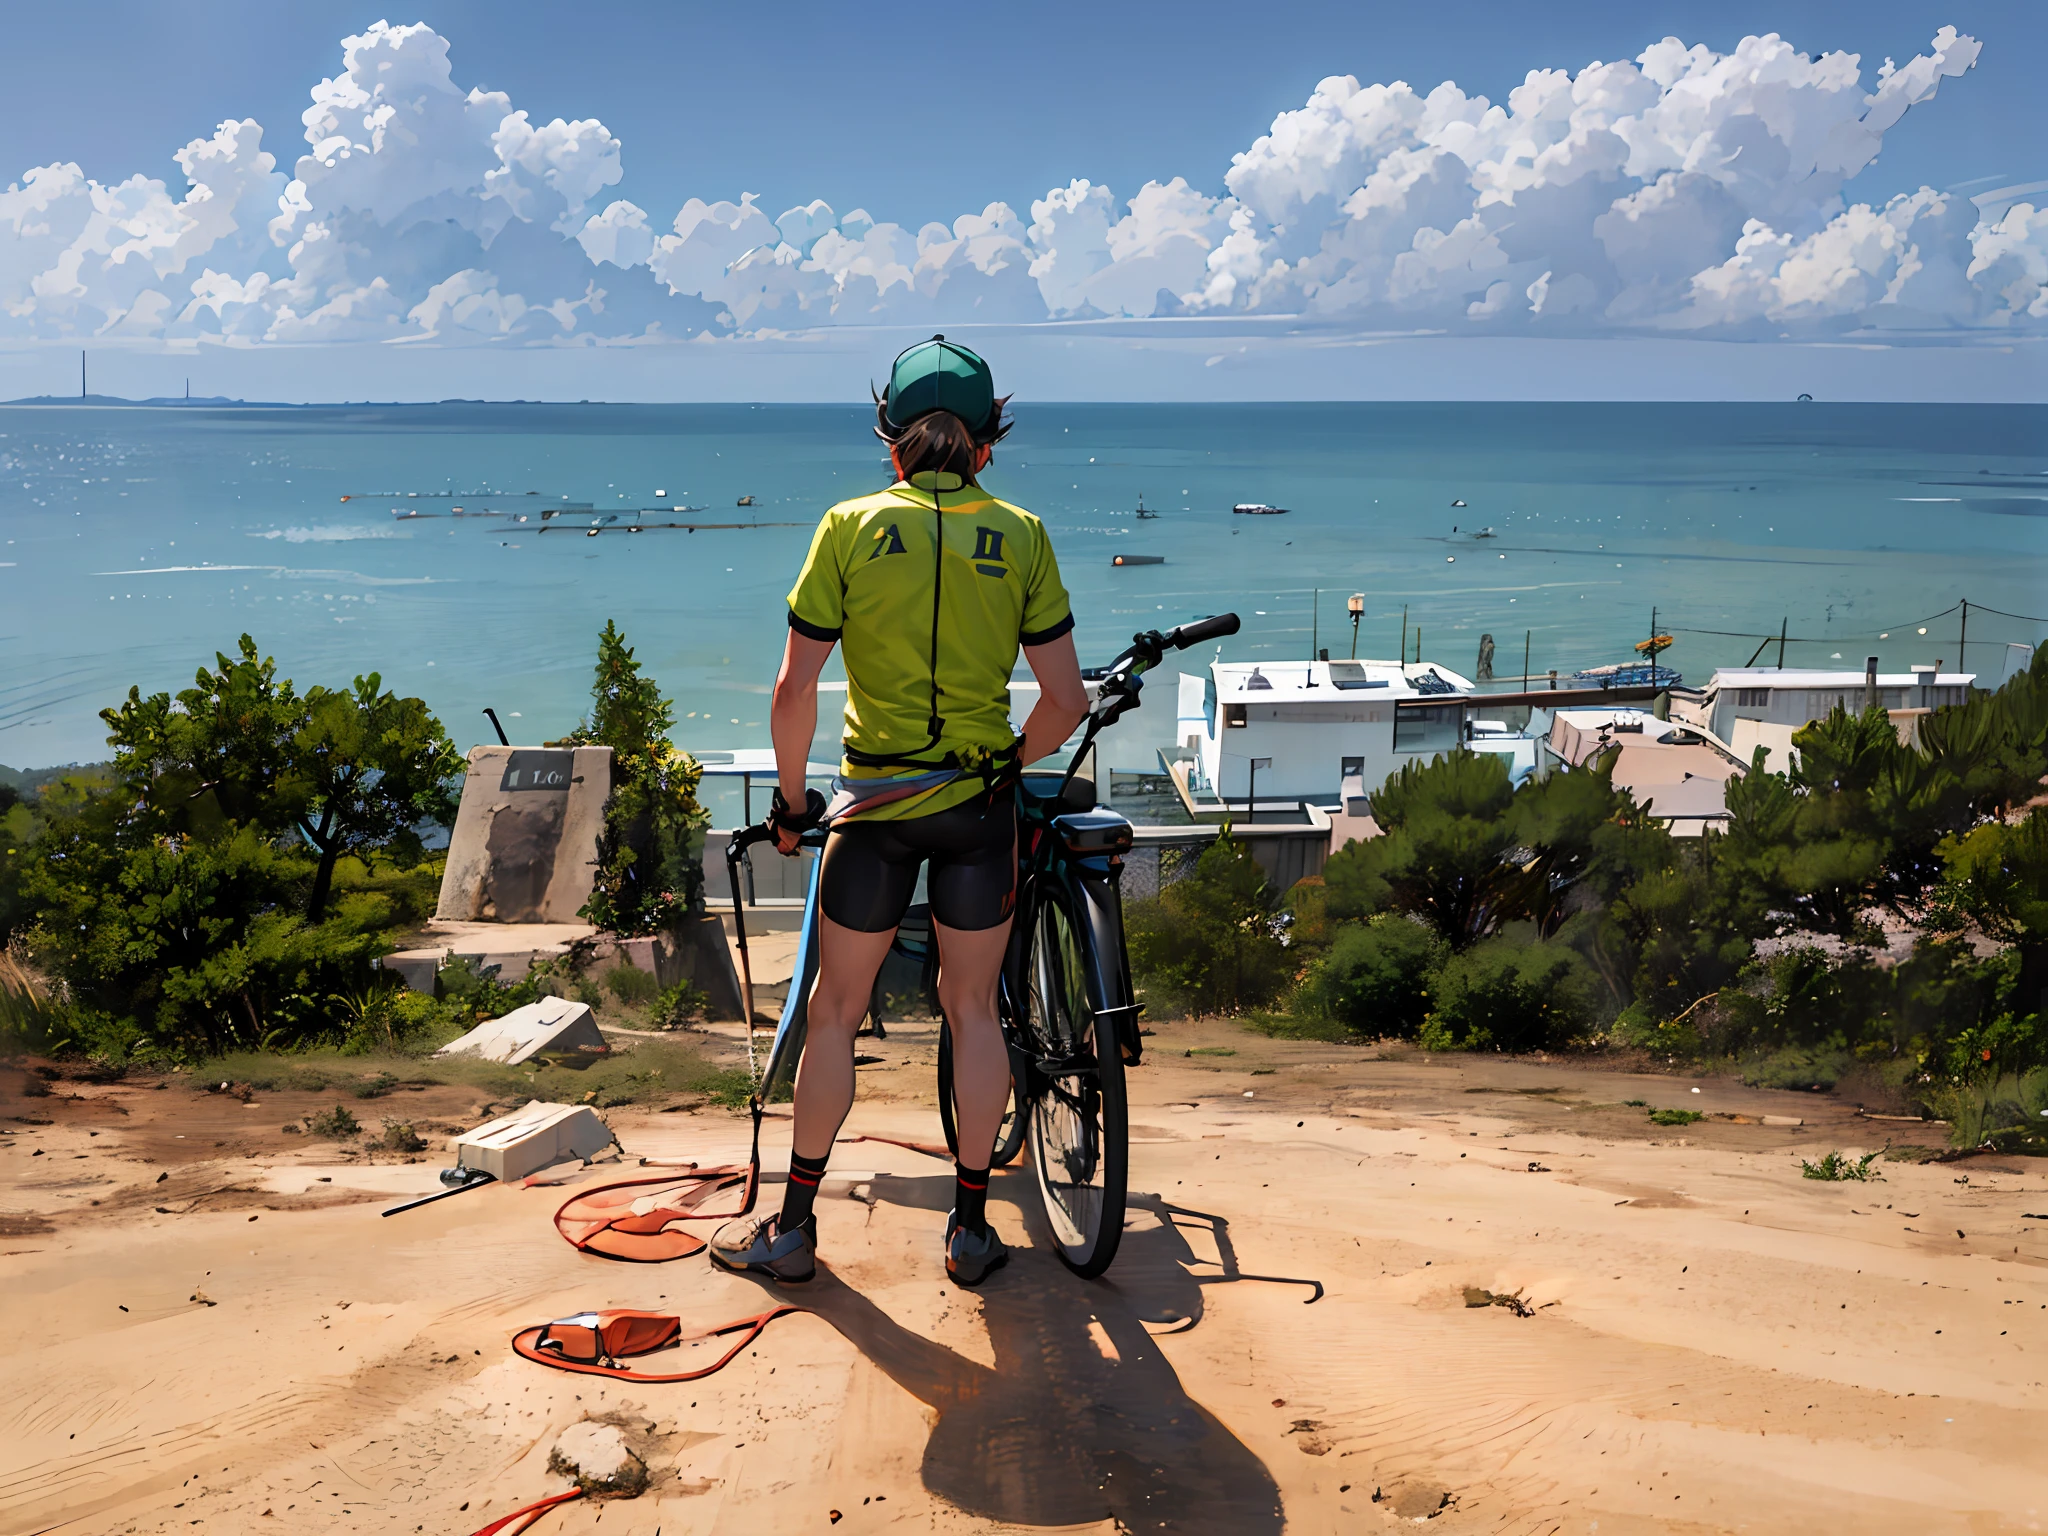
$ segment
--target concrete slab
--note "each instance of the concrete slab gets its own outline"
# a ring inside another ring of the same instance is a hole
[[[471,751],[436,914],[437,919],[504,923],[573,922],[592,889],[604,810],[611,788],[611,749],[598,747],[561,748],[478,746]]]

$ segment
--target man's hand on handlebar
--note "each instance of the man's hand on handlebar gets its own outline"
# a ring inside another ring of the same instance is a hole
[[[778,852],[786,857],[796,856],[802,835],[819,824],[827,805],[824,795],[815,788],[806,788],[804,808],[800,811],[792,811],[778,787],[774,795],[764,825],[771,835]]]

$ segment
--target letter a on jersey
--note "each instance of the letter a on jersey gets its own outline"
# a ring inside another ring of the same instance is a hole
[[[876,543],[876,547],[869,557],[870,561],[886,554],[907,553],[906,548],[894,523],[876,531],[873,537]]]

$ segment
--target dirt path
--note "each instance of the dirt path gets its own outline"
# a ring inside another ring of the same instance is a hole
[[[564,1188],[487,1188],[386,1221],[381,1206],[433,1183],[444,1155],[370,1163],[277,1129],[322,1100],[62,1082],[51,1096],[0,1103],[0,1346],[10,1390],[0,1410],[0,1532],[468,1531],[564,1483],[544,1466],[554,1435],[588,1413],[618,1414],[655,1467],[654,1491],[635,1503],[557,1509],[537,1533],[775,1530],[1313,1532],[1408,1528],[1461,1532],[2021,1532],[2048,1522],[2048,1167],[2009,1159],[1884,1167],[1883,1183],[1824,1184],[1800,1178],[1798,1154],[1880,1147],[1888,1130],[1823,1097],[1484,1058],[1390,1059],[1203,1024],[1163,1026],[1133,1083],[1134,1203],[1121,1257],[1104,1282],[1077,1282],[1032,1242],[1027,1169],[997,1177],[990,1206],[1017,1259],[978,1294],[947,1286],[936,1249],[952,1185],[946,1163],[876,1141],[841,1146],[819,1215],[829,1276],[788,1294],[814,1314],[781,1319],[725,1372],[696,1384],[625,1389],[528,1365],[505,1348],[514,1327],[602,1305],[672,1309],[705,1322],[761,1310],[763,1292],[693,1260],[641,1268],[576,1255],[547,1221]],[[933,1140],[930,1031],[906,1024],[872,1046],[852,1131]],[[742,1118],[633,1108],[610,1116],[633,1156],[744,1157]],[[403,1105],[415,1121],[470,1123],[477,1094],[431,1088]],[[1652,1128],[1654,1105],[1740,1118]],[[1521,1298],[1524,1308],[1468,1303],[1468,1291]]]

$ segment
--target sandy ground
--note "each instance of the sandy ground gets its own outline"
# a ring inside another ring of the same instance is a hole
[[[1522,1061],[1406,1057],[1250,1037],[1224,1024],[1162,1025],[1133,1084],[1134,1203],[1120,1259],[1103,1282],[1078,1282],[1044,1252],[1024,1170],[997,1177],[990,1209],[1017,1257],[978,1294],[946,1284],[937,1247],[951,1176],[946,1164],[875,1141],[840,1147],[819,1220],[829,1275],[786,1294],[814,1312],[781,1320],[721,1374],[691,1385],[630,1387],[548,1371],[508,1352],[514,1328],[594,1306],[668,1308],[705,1323],[761,1310],[764,1291],[693,1260],[645,1268],[576,1255],[549,1226],[564,1187],[489,1187],[385,1221],[377,1212],[400,1193],[430,1190],[444,1156],[370,1163],[278,1128],[335,1096],[266,1094],[251,1106],[189,1085],[57,1083],[51,1096],[0,1103],[1,1532],[465,1532],[565,1483],[544,1465],[553,1437],[585,1415],[617,1414],[651,1461],[654,1489],[634,1503],[574,1504],[546,1515],[538,1532],[1354,1532],[1408,1527],[1457,1532],[2022,1532],[2048,1521],[2048,1165],[1999,1158],[1885,1167],[1881,1184],[1802,1180],[1797,1155],[1929,1138],[1821,1097]],[[902,1025],[873,1045],[851,1131],[933,1140],[930,1029]],[[727,1113],[631,1110],[610,1117],[632,1156],[743,1157],[746,1122]],[[436,1088],[355,1107],[455,1125],[480,1111],[473,1091]],[[1627,1099],[1704,1111],[1704,1123],[1658,1130]],[[1532,1314],[1466,1303],[1466,1287],[1524,1296]],[[770,1168],[784,1166],[787,1129],[770,1126]]]

